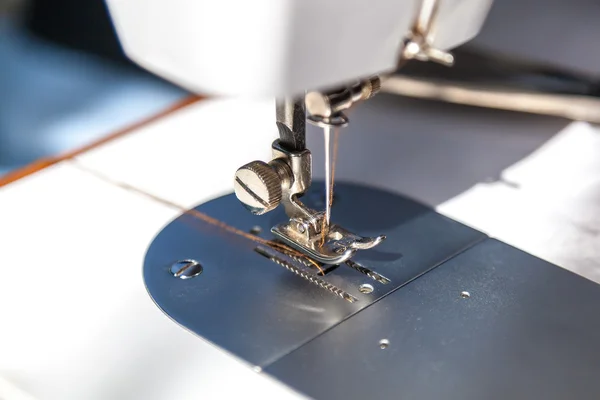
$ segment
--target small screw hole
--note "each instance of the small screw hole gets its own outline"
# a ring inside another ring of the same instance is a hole
[[[359,291],[364,294],[369,294],[373,292],[374,288],[372,285],[368,284],[361,284],[359,287]]]
[[[389,345],[389,340],[387,339],[381,339],[379,342],[379,346],[382,350],[387,348]]]
[[[468,291],[462,291],[460,295],[462,299],[463,298],[470,298],[471,295],[470,294]]]
[[[262,228],[259,226],[257,225],[253,227],[249,230],[249,234],[250,233],[254,235],[258,235],[262,232]]]

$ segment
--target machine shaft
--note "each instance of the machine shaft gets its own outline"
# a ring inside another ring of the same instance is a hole
[[[288,150],[297,152],[305,150],[306,146],[306,120],[305,101],[304,96],[297,98],[276,99],[276,122],[279,132],[281,145]]]

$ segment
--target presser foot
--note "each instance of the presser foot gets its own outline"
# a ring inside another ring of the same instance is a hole
[[[328,265],[335,265],[347,261],[359,250],[370,249],[383,241],[386,236],[362,237],[334,224],[330,226],[323,223],[324,213],[316,211],[302,203],[299,198],[306,193],[311,185],[311,178],[312,161],[310,151],[292,152],[283,147],[278,139],[272,144],[273,158],[268,164],[261,161],[253,161],[239,168],[236,173],[234,186],[236,195],[241,202],[252,214],[261,215],[273,210],[282,204],[289,219],[286,223],[276,225],[271,230],[276,237],[313,260]]]
[[[319,217],[314,223],[308,223],[300,219],[292,219],[286,223],[276,225],[270,231],[280,240],[317,262],[328,265],[334,265],[343,263],[353,257],[358,250],[364,250],[373,248],[382,242],[386,237],[382,235],[375,237],[363,237],[355,234],[338,225],[330,225],[325,234],[322,233],[322,224],[318,223],[322,220],[322,212]]]

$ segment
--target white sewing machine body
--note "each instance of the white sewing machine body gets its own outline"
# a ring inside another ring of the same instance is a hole
[[[110,10],[125,51],[130,58],[145,68],[192,91],[212,94],[272,97],[286,95],[298,95],[307,90],[328,88],[380,73],[393,71],[396,67],[404,38],[410,29],[421,2],[417,0],[374,0],[367,2],[360,0],[252,0],[107,0]],[[477,35],[491,4],[491,0],[445,0],[440,3],[432,45],[442,49],[451,49]]]

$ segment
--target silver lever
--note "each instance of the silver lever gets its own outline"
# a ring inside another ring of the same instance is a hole
[[[406,39],[400,57],[407,60],[414,59],[421,61],[432,61],[443,65],[450,66],[454,65],[454,57],[450,53],[436,48],[432,46],[433,38],[435,31],[435,24],[439,6],[439,0],[422,0],[421,4],[411,30]]]

